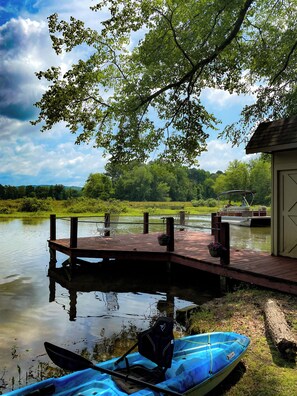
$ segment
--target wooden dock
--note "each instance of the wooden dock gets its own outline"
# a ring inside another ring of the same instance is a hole
[[[158,233],[134,234],[117,235],[113,237],[91,237],[77,238],[75,247],[71,247],[71,239],[49,239],[48,244],[50,249],[52,265],[55,261],[55,251],[61,252],[68,256],[73,263],[78,258],[116,259],[120,260],[139,261],[140,266],[142,261],[159,262],[189,267],[221,276],[271,289],[297,295],[297,260],[283,257],[274,257],[267,253],[256,251],[230,249],[230,264],[222,265],[219,258],[210,257],[207,245],[214,240],[213,236],[205,232],[184,230],[186,231],[174,231],[174,250],[170,251],[165,247],[158,244],[157,237]]]

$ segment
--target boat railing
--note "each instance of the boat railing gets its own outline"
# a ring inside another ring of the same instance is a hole
[[[225,207],[221,209],[218,211],[218,215],[223,216],[233,216],[248,217],[267,216],[267,208],[265,207],[261,207],[257,209],[253,209],[249,206],[225,206]]]

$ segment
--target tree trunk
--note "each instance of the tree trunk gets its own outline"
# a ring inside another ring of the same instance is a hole
[[[288,325],[283,312],[275,300],[268,300],[264,307],[265,318],[267,329],[271,337],[273,342],[283,356],[284,358],[295,361],[297,350],[297,342],[296,338]]]

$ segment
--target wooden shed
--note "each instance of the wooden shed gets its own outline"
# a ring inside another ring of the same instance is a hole
[[[249,142],[246,148],[246,153],[249,154],[262,152],[265,153],[271,153],[272,157],[272,200],[271,219],[272,241],[271,251],[273,255],[297,258],[297,116],[270,122],[264,122],[259,125]]]

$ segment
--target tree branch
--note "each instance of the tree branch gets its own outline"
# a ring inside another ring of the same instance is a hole
[[[194,63],[179,43],[176,33],[176,32],[172,23],[172,16],[171,14],[171,18],[169,18],[159,10],[156,9],[156,13],[157,11],[168,23],[173,35],[174,41],[177,47],[181,52],[183,55],[189,62],[192,66],[193,67],[194,67]]]
[[[297,46],[297,42],[296,40],[288,55],[284,65],[283,66],[275,76],[272,80],[272,84],[274,84],[278,78],[285,70],[287,68],[290,61],[290,59],[295,50],[296,50]]]
[[[193,65],[193,67],[179,80],[165,86],[152,94],[148,96],[140,102],[136,109],[137,110],[145,104],[150,102],[157,97],[170,89],[175,88],[180,86],[188,80],[192,78],[195,73],[200,69],[204,67],[218,57],[219,54],[231,43],[238,33],[244,21],[246,14],[249,9],[251,5],[255,0],[246,0],[244,5],[240,12],[232,30],[223,42],[214,50],[212,54]]]

